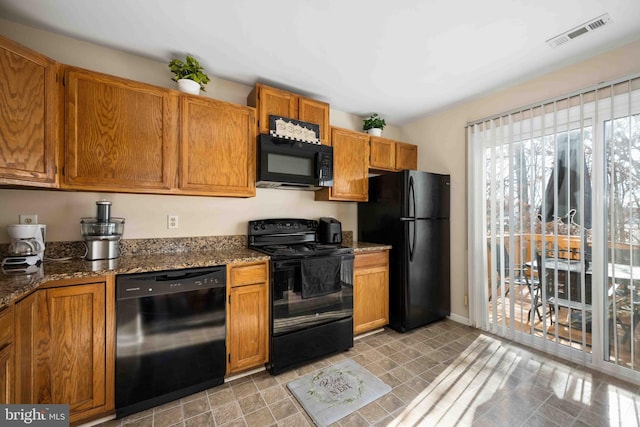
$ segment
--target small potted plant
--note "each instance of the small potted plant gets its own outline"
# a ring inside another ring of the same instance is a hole
[[[185,61],[178,59],[172,59],[168,65],[170,69],[174,74],[172,80],[177,82],[179,90],[193,94],[199,94],[200,90],[205,91],[205,86],[210,80],[207,74],[204,73],[204,69],[194,57],[188,54],[187,53]]]
[[[363,130],[369,134],[375,136],[381,136],[383,130],[386,125],[385,120],[376,113],[373,113],[363,121]]]

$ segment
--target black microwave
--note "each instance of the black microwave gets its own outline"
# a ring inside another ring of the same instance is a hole
[[[333,148],[328,146],[280,138],[267,134],[260,134],[257,140],[257,174],[256,187],[263,188],[270,188],[316,190],[333,185]]]

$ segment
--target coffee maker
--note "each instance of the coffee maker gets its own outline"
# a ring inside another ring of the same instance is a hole
[[[45,244],[46,225],[42,224],[15,224],[7,226],[7,231],[11,239],[9,247],[9,255],[2,261],[2,266],[7,268],[37,265],[41,263],[44,258]]]

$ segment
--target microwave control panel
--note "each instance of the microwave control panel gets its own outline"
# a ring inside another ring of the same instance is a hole
[[[319,156],[319,167],[318,178],[320,182],[324,182],[333,181],[333,160],[331,154],[327,155],[320,153]]]

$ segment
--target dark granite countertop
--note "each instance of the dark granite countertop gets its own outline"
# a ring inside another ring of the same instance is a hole
[[[232,248],[228,249],[205,251],[195,251],[176,253],[125,255],[113,260],[85,261],[77,258],[67,261],[44,261],[33,274],[21,274],[9,275],[0,270],[0,308],[5,306],[25,295],[43,283],[56,280],[106,275],[136,273],[210,266],[242,262],[250,262],[270,259],[267,255],[245,248]]]
[[[45,282],[68,279],[106,275],[125,274],[202,267],[242,262],[252,262],[270,259],[267,255],[242,247],[234,247],[215,250],[197,250],[173,253],[148,253],[126,254],[116,259],[93,261],[86,261],[76,257],[67,261],[44,261],[32,274],[7,274],[0,269],[0,309],[27,294]],[[359,242],[349,242],[354,249],[354,253],[373,252],[392,248],[388,245]]]
[[[376,243],[358,242],[353,242],[352,246],[354,249],[354,253],[373,252],[384,250],[389,250],[393,247],[391,245],[381,244]]]

